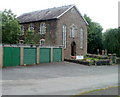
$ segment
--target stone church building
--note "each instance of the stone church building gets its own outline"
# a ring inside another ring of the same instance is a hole
[[[21,34],[24,38],[26,36],[28,30],[34,30],[34,33],[39,33],[41,36],[39,40],[40,45],[43,46],[57,46],[64,47],[65,52],[64,57],[65,55],[65,59],[70,59],[72,55],[73,56],[76,56],[83,55],[87,53],[87,26],[88,24],[85,19],[84,19],[79,11],[75,5],[67,5],[69,6],[65,6],[59,7],[51,8],[43,10],[31,12],[30,13],[26,13],[18,17],[18,21],[19,20],[21,25],[21,29],[23,33]],[[23,41],[24,39],[23,37]]]

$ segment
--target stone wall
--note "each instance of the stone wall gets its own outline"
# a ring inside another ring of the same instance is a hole
[[[44,23],[43,22],[46,24],[46,28],[47,32],[41,37],[45,39],[45,46],[61,46],[62,44],[62,26],[65,25],[67,26],[67,47],[66,47],[64,56],[66,59],[70,59],[71,57],[71,43],[74,41],[76,44],[76,55],[82,55],[87,54],[87,25],[83,19],[81,15],[76,8],[77,7],[73,7],[72,9],[67,12],[62,16],[58,19],[57,20],[53,20],[38,22],[33,22],[34,28],[36,33],[39,33],[40,23]],[[70,35],[70,29],[73,24],[77,27],[77,31],[76,36],[75,38],[71,38]],[[84,42],[84,44],[82,50],[80,47],[80,29],[82,28],[84,32],[84,38],[83,36]],[[21,24],[25,26],[25,31],[27,31],[30,24],[31,23],[26,23],[28,24]],[[25,35],[27,34],[26,32]]]
[[[44,46],[55,46],[56,44],[56,30],[57,30],[56,26],[57,28],[56,24],[57,26],[56,22],[57,24],[56,20],[51,20],[49,21],[36,22],[32,22],[32,23],[34,26],[35,33],[40,33],[40,25],[41,23],[45,23],[46,25],[46,33],[42,35],[41,35],[40,39],[45,39],[45,43]],[[27,36],[27,33],[30,23],[26,23],[24,24],[20,24],[24,26],[24,30],[25,30],[24,36],[20,36],[22,37],[20,38],[24,40],[24,37]],[[38,40],[38,42],[37,45],[39,42]]]
[[[62,45],[62,26],[65,25],[67,26],[67,48],[65,50],[65,59],[70,59],[71,57],[71,43],[74,41],[76,44],[76,55],[83,55],[87,53],[87,26],[85,22],[80,15],[75,7],[70,10],[59,19],[57,25],[58,30],[57,31],[57,45]],[[77,32],[75,38],[71,38],[70,35],[70,29],[73,24],[77,27]],[[81,27],[84,31],[84,35],[83,40],[84,38],[84,45],[82,50],[80,47],[80,31]]]

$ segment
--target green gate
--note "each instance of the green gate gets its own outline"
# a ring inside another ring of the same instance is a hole
[[[36,63],[37,59],[36,60],[37,55],[36,57],[37,53],[36,48],[24,48],[24,64],[36,64],[37,62]]]
[[[54,48],[53,51],[53,62],[58,62],[62,61],[62,49],[60,48]]]
[[[16,47],[4,47],[4,58],[3,56],[4,60],[3,58],[4,62],[3,60],[3,66],[16,66],[20,65],[20,48]]]
[[[40,63],[49,63],[50,61],[50,57],[51,59],[50,54],[50,48],[40,48]]]

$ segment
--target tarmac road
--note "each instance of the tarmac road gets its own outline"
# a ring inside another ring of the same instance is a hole
[[[3,84],[2,91],[3,89],[2,94],[5,95],[73,95],[87,91],[96,89],[100,88],[104,88],[110,86],[117,86],[118,84],[118,65],[110,66],[86,66],[74,63],[64,62],[61,62],[57,63],[51,63],[43,64],[35,66],[17,67],[4,68],[2,71],[2,75],[3,81],[2,86]]]

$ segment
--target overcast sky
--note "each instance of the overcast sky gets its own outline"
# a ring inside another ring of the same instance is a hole
[[[95,22],[101,23],[99,24],[104,28],[104,32],[106,29],[113,28],[117,28],[118,26],[118,1],[120,0],[1,0],[0,3],[0,10],[9,9],[11,9],[13,13],[17,15],[18,16],[24,13],[30,12],[33,11],[45,9],[50,8],[61,6],[73,4],[77,5],[76,6],[79,10],[82,15],[86,14]]]

